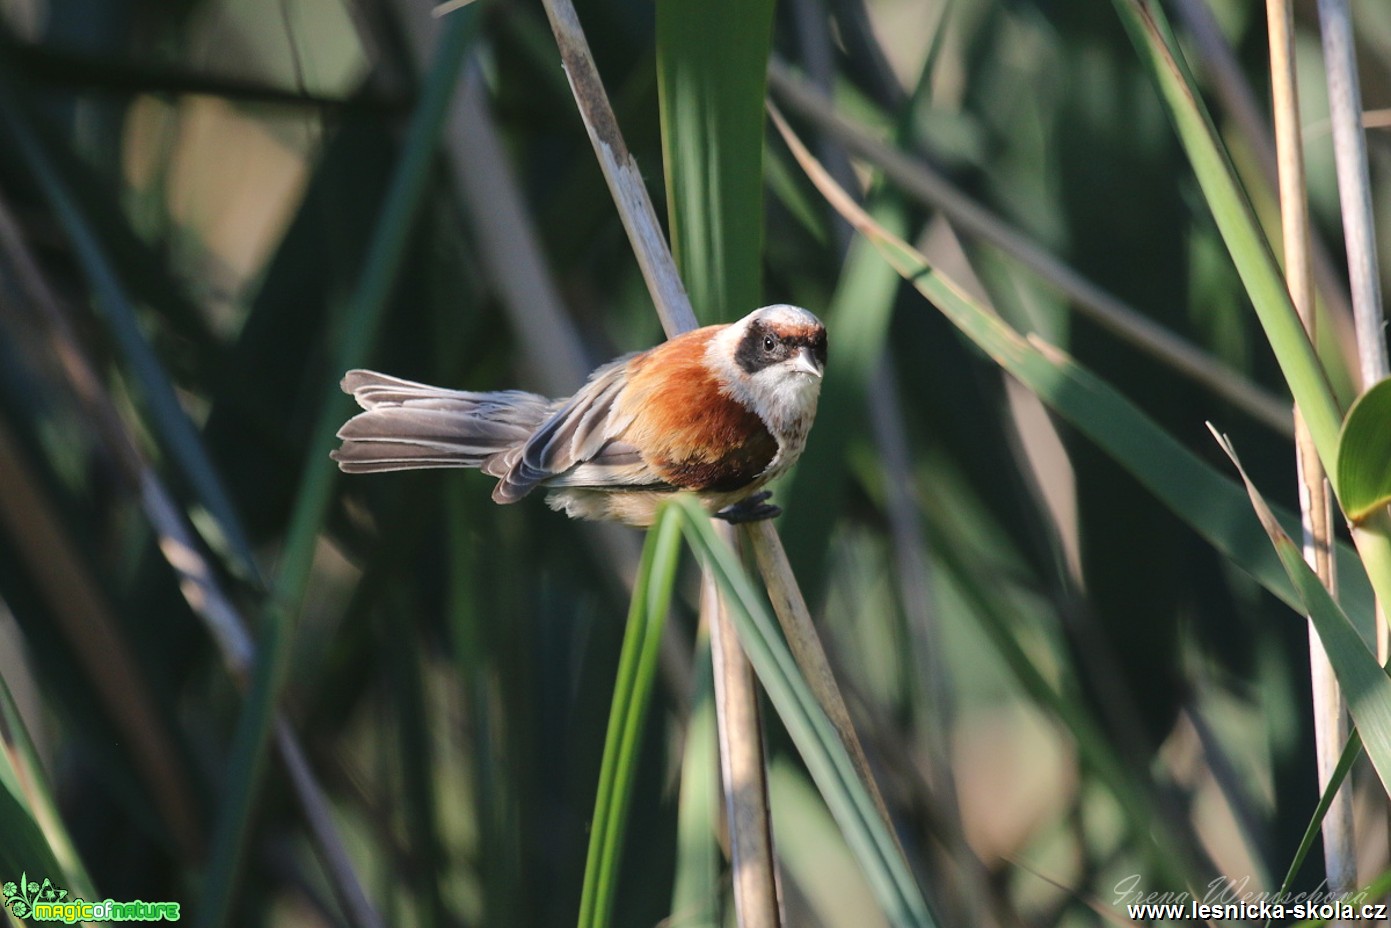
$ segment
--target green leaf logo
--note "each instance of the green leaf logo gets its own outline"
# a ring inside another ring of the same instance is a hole
[[[31,915],[35,902],[60,903],[66,900],[68,894],[66,890],[53,884],[50,879],[45,878],[42,883],[28,880],[27,873],[22,873],[19,881],[6,881],[0,888],[0,892],[3,896],[3,904],[15,917],[25,918]]]

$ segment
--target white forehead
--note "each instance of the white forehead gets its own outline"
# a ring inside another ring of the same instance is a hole
[[[776,328],[811,326],[820,326],[820,320],[808,310],[788,304],[774,304],[756,310],[745,318],[744,322],[750,323],[756,320]]]

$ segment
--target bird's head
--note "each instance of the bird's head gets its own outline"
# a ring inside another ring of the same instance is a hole
[[[827,356],[827,337],[824,325],[810,312],[795,306],[779,304],[758,309],[719,332],[709,346],[707,357],[712,367],[719,371],[728,393],[757,413],[776,434],[798,431],[805,434],[814,416]]]

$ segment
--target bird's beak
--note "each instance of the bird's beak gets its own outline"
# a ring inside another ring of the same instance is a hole
[[[792,370],[807,373],[820,379],[823,375],[823,370],[809,347],[801,347],[792,360]]]

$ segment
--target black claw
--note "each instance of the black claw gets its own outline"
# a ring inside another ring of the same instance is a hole
[[[752,495],[715,513],[715,517],[733,524],[741,524],[774,518],[781,513],[780,507],[766,502],[771,496],[771,491],[763,491]]]

